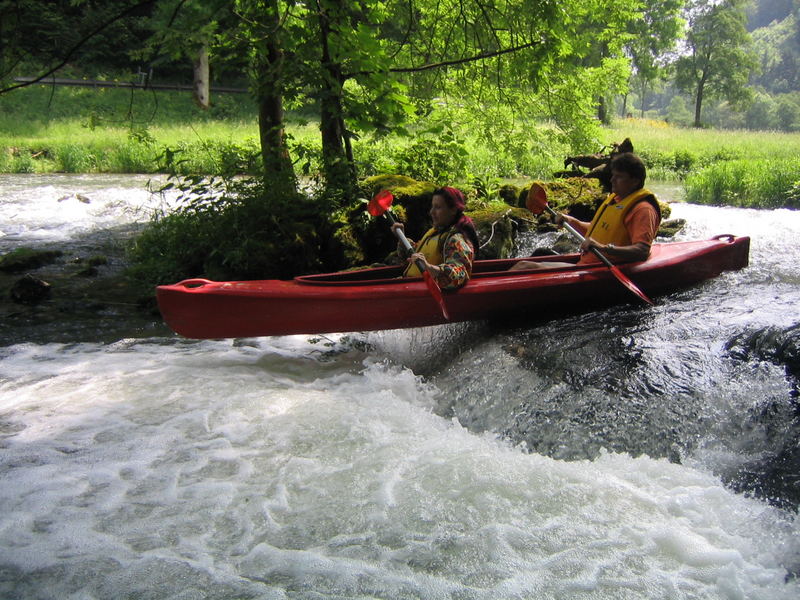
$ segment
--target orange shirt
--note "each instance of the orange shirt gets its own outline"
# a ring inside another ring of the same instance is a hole
[[[642,201],[630,209],[629,214],[624,218],[624,223],[631,239],[631,244],[642,242],[648,245],[651,245],[657,234],[660,223],[659,217],[654,207],[648,202]]]

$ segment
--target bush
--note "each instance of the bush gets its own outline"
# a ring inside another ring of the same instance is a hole
[[[342,251],[332,241],[335,231],[328,212],[316,200],[297,194],[279,195],[256,180],[206,179],[201,177],[172,178],[162,191],[177,189],[181,192],[179,208],[173,212],[156,214],[149,225],[128,250],[132,266],[128,273],[146,287],[192,277],[203,277],[220,280],[290,278],[298,274],[339,269],[343,264]]]

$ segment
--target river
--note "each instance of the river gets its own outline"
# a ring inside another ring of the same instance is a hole
[[[752,236],[750,267],[659,299],[653,308],[633,304],[548,321],[542,314],[517,327],[471,324],[379,333],[205,341],[184,340],[165,331],[103,341],[79,335],[66,344],[20,341],[0,348],[0,598],[315,599],[795,599],[800,597],[800,524],[797,517],[798,445],[797,393],[790,352],[800,297],[800,212],[758,211],[673,204],[673,215],[690,223],[678,239],[697,239],[723,233]],[[58,242],[134,227],[158,204],[143,189],[144,177],[2,176],[0,182],[0,249]],[[660,186],[662,198],[677,197],[675,187]]]

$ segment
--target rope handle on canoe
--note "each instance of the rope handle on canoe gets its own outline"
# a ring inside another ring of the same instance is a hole
[[[731,243],[735,240],[736,236],[731,234],[721,234],[713,237],[712,239],[717,240],[723,240],[723,239]]]
[[[177,286],[182,286],[188,288],[198,288],[206,285],[212,283],[212,281],[206,279],[198,278],[189,279],[183,280],[175,284]]]

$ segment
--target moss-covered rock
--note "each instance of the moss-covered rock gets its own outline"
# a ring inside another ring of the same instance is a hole
[[[385,217],[372,218],[366,211],[366,201],[382,189],[389,189],[394,196],[392,211],[396,218],[405,224],[405,232],[411,240],[418,240],[430,226],[429,209],[435,185],[429,182],[420,182],[402,175],[380,175],[364,179],[360,185],[363,198],[348,207],[335,237],[344,250],[349,265],[380,263],[386,263],[396,248],[397,241],[391,233],[389,223]],[[500,186],[495,199],[478,198],[466,188],[468,200],[466,213],[475,224],[481,246],[479,256],[483,259],[514,257],[517,234],[522,231],[535,230],[540,232],[555,231],[555,226],[548,212],[533,216],[525,207],[530,185],[520,187],[512,184]],[[606,196],[596,179],[570,178],[537,182],[547,190],[548,205],[558,212],[565,212],[581,220],[589,222]],[[563,251],[574,251],[575,242],[565,237]],[[669,215],[670,207],[660,202],[663,215]]]
[[[685,219],[674,219],[672,220],[662,220],[658,233],[658,236],[663,237],[673,237],[685,227],[686,223]]]
[[[10,291],[10,299],[15,303],[29,305],[35,305],[40,303],[49,298],[51,293],[51,287],[50,283],[35,277],[28,273],[22,278],[15,282]]]
[[[0,271],[11,272],[19,272],[37,269],[48,264],[55,262],[63,253],[58,250],[39,250],[22,247],[0,256]]]
[[[523,189],[513,184],[503,184],[498,191],[498,196],[508,205],[516,207],[524,207],[524,199],[527,195],[527,189],[524,195],[522,193]]]
[[[360,187],[370,197],[383,189],[389,189],[397,199],[431,196],[436,187],[433,183],[418,181],[412,178],[402,175],[384,174],[366,178],[361,182]]]
[[[550,207],[557,212],[565,212],[581,220],[590,220],[606,196],[596,179],[568,178],[551,181],[536,181],[523,189],[523,206],[531,186],[536,183],[542,186],[547,191],[547,202]],[[548,216],[542,224],[546,223],[550,220]]]
[[[520,231],[525,231],[537,225],[527,210],[515,207],[499,206],[499,202],[477,210],[467,210],[465,214],[473,220],[481,246],[478,258],[485,259],[510,258],[515,254],[516,237]]]
[[[419,239],[430,226],[429,212],[433,192],[437,187],[431,182],[421,182],[403,175],[379,175],[363,179],[359,186],[362,197],[347,207],[347,224],[337,231],[337,237],[347,244],[357,244],[361,250],[360,260],[350,264],[369,264],[384,261],[386,257],[396,249],[397,240],[391,233],[390,224],[386,217],[373,217],[367,213],[365,201],[384,189],[392,192],[394,199],[391,210],[396,219],[404,223],[407,236],[412,239]],[[358,254],[353,247],[347,259],[356,259]]]
[[[557,212],[564,212],[583,221],[591,221],[595,213],[607,196],[597,179],[571,178],[544,182],[540,181],[536,182],[547,190],[548,205]],[[671,208],[669,204],[658,201],[662,216],[662,222],[668,219],[671,213]],[[523,195],[526,200],[530,185],[523,189]],[[543,223],[545,230],[550,219],[549,218]]]

